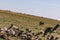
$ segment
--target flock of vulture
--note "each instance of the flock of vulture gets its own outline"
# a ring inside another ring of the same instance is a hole
[[[20,30],[19,28],[13,25],[12,23],[11,26],[9,28],[4,27],[4,28],[0,28],[0,38],[3,38],[4,40],[10,40],[10,38],[9,37],[18,37],[19,38],[19,40],[43,40],[40,38],[40,35],[42,35],[42,37],[44,37],[45,39],[44,40],[58,40],[59,39],[59,37],[54,37],[53,35],[50,34],[54,33],[55,30],[56,30],[57,28],[59,28],[59,24],[58,24],[53,28],[52,27],[49,27],[44,30],[44,31],[41,31],[37,33],[33,33],[32,30],[28,28],[26,28],[26,31]],[[44,24],[44,23],[40,23],[40,25]],[[46,35],[48,36],[46,37]],[[48,33],[49,33],[49,36]],[[46,38],[45,37],[46,37]]]

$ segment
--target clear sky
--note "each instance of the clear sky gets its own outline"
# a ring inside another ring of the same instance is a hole
[[[7,10],[9,10],[19,12],[23,12],[29,14],[41,16],[51,18],[60,20],[60,0],[0,0],[0,9]]]

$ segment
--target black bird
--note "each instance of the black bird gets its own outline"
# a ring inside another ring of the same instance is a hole
[[[57,24],[52,30],[52,32],[56,30],[59,26],[59,24]]]
[[[11,26],[7,29],[11,29],[13,26],[13,24],[11,24]]]
[[[59,26],[59,24],[57,24],[54,28],[50,27],[46,28],[46,31],[45,29],[43,37],[45,37],[45,34],[46,36],[48,32],[51,33],[56,30]]]
[[[24,31],[22,31],[20,30],[17,36],[19,36],[17,37],[21,36],[21,33],[22,35]]]
[[[5,39],[4,35],[1,35],[0,38]]]
[[[52,27],[49,27],[47,28],[46,29],[44,32],[43,36],[44,38],[46,34],[47,36],[48,32],[51,33],[51,31]]]
[[[52,35],[50,39],[50,40],[54,40],[54,36]]]
[[[38,32],[35,36],[42,34],[42,32]]]
[[[44,25],[44,22],[40,21],[39,24],[40,25]]]
[[[55,40],[58,40],[58,37],[56,37]]]

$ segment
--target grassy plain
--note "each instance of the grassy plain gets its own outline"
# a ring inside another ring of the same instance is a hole
[[[44,30],[48,27],[53,27],[57,24],[60,24],[60,21],[47,18],[36,16],[31,15],[27,14],[25,14],[14,12],[9,11],[5,10],[0,10],[0,27],[10,27],[11,24],[17,25],[19,28],[23,27],[22,30],[26,30],[24,29],[27,28],[27,27],[32,29],[32,32],[37,32],[41,30],[42,28]],[[57,31],[59,34],[58,36],[60,37],[60,30],[59,32],[60,28],[60,26],[57,30]],[[40,20],[41,21],[44,22],[44,25],[39,25]],[[56,32],[55,34],[54,32],[54,36],[57,36]],[[39,29],[34,29],[37,28]],[[43,37],[42,39],[44,40]],[[17,39],[16,37],[15,39]]]

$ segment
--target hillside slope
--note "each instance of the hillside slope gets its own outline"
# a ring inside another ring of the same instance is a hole
[[[17,25],[19,27],[23,27],[23,30],[25,30],[25,28],[29,27],[30,28],[34,31],[32,32],[37,32],[41,29],[45,30],[45,28],[50,27],[54,27],[56,24],[60,24],[60,21],[55,20],[46,18],[36,16],[30,15],[19,13],[12,12],[10,11],[0,10],[0,27],[8,27],[12,24]],[[39,25],[40,20],[41,21],[44,22],[44,25]],[[60,35],[60,30],[59,32],[60,28],[58,28],[57,31]],[[34,28],[39,28],[37,30]]]

